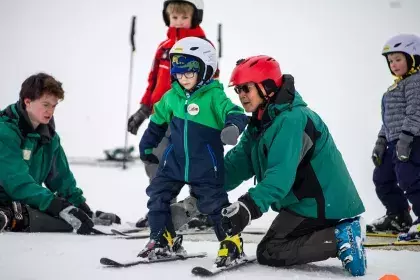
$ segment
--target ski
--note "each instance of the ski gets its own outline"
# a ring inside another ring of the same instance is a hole
[[[116,237],[127,239],[129,240],[134,239],[145,239],[149,237],[149,232],[148,228],[141,228],[143,229],[138,228],[140,229],[135,229],[123,231],[121,231],[114,229],[111,230],[112,234],[118,236]],[[191,229],[175,231],[179,235],[187,235],[185,236],[199,235],[214,234],[214,232],[212,228],[211,229],[201,230]],[[250,229],[249,230],[245,230],[241,233],[243,234],[256,235],[263,235],[267,232],[261,229]]]
[[[108,235],[112,236],[116,234],[111,233],[108,233],[96,228],[92,228],[91,231],[91,235],[101,235],[110,236]]]
[[[205,277],[209,277],[214,276],[221,273],[221,272],[233,270],[246,265],[252,263],[256,261],[256,256],[251,256],[253,257],[246,257],[240,260],[234,264],[228,265],[230,266],[220,267],[216,267],[209,269],[199,266],[193,268],[191,272],[195,275],[198,276]]]
[[[399,241],[389,242],[371,243],[363,243],[364,247],[368,248],[377,247],[396,246],[407,246],[420,245],[420,240],[414,240],[410,241]]]
[[[368,232],[367,231],[366,236],[371,237],[382,237],[393,238],[397,238],[398,236],[398,234],[397,233],[387,232],[381,232],[377,231],[375,232]]]
[[[402,233],[398,235],[397,240],[400,241],[419,241],[420,239],[420,233],[418,232],[414,232],[412,233]]]
[[[400,232],[396,231],[382,231],[376,230],[374,226],[370,225],[366,225],[366,236],[377,237],[385,237],[396,238]]]
[[[143,228],[132,228],[134,229],[123,230],[111,229],[111,231],[114,235],[129,236],[130,236],[130,234],[142,232],[147,230]]]
[[[118,268],[129,267],[142,264],[146,264],[164,262],[176,261],[180,260],[184,260],[192,258],[203,258],[207,256],[207,253],[203,252],[199,253],[195,253],[183,255],[176,255],[168,257],[160,258],[156,259],[138,258],[128,261],[118,261],[108,258],[104,257],[100,259],[100,263],[105,266],[108,267],[113,267]]]
[[[116,237],[122,238],[128,240],[141,239],[145,239],[149,238],[150,233],[148,231],[144,232],[140,232],[132,234],[127,234],[119,235]],[[193,230],[195,231],[176,231],[177,235],[187,235],[185,236],[197,235],[214,234],[214,232],[212,231],[197,231]]]

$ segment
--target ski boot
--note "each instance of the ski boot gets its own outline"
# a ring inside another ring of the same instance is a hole
[[[27,209],[18,202],[12,202],[10,207],[6,206],[0,208],[0,231],[18,231],[18,232],[26,230],[29,224],[28,219],[23,211]]]
[[[239,234],[230,237],[226,237],[223,241],[220,242],[220,247],[218,252],[218,256],[215,261],[214,266],[217,267],[229,266],[236,263],[245,256],[243,249],[243,241]]]
[[[0,232],[1,232],[5,229],[9,222],[9,220],[5,212],[0,210]]]
[[[175,255],[186,255],[186,252],[182,245],[182,241],[183,239],[181,234],[172,238],[172,234],[166,230],[164,234],[162,234],[160,238],[154,239],[150,239],[143,250],[138,254],[138,257],[152,259],[158,259],[167,257],[171,257]]]
[[[400,241],[407,241],[420,240],[420,219],[417,219],[410,228],[407,233],[403,233],[399,234],[398,239]]]
[[[342,262],[344,268],[348,271],[354,276],[361,276],[365,275],[366,271],[367,264],[366,255],[362,240],[361,232],[361,228],[359,218],[350,219],[341,221],[336,227],[335,232],[337,243],[337,253],[338,257]]]
[[[375,220],[369,225],[367,225],[367,231],[370,232],[380,231],[387,232],[396,232],[398,233],[403,232],[407,232],[410,228],[412,224],[412,219],[409,212],[405,210],[405,212],[397,214],[388,214],[382,217]]]

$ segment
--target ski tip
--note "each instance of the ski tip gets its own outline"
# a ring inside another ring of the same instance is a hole
[[[100,263],[103,265],[112,266],[118,265],[120,264],[108,258],[103,257],[103,258],[100,259]]]
[[[201,267],[194,267],[192,270],[192,274],[196,275],[197,276],[212,276],[213,274],[214,273],[209,270],[205,268]]]

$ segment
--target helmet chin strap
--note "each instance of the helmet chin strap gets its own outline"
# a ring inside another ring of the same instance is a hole
[[[258,107],[257,119],[260,120],[261,120],[264,113],[268,107],[270,103],[271,98],[274,94],[274,92],[271,93],[267,95],[261,88],[262,84],[260,83],[256,84],[255,85],[257,89],[258,93],[263,100],[263,101]]]

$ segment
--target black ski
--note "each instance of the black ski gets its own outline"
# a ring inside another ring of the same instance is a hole
[[[124,237],[122,238],[130,240],[133,239],[145,239],[149,238],[149,233],[150,233],[148,229],[143,229],[139,230],[133,229],[132,232],[128,232],[131,230],[124,231],[120,231],[113,229],[111,231],[113,235],[115,235],[119,237]],[[213,229],[204,230],[186,229],[188,230],[177,231],[176,233],[179,235],[183,235],[187,236],[198,235],[214,234],[214,233]],[[241,234],[258,235],[264,235],[266,232],[262,230],[258,229],[252,229],[248,230],[244,230]]]
[[[209,269],[204,267],[198,266],[193,268],[192,270],[192,274],[203,277],[209,277],[214,276],[221,273],[221,272],[233,270],[238,268],[252,263],[256,261],[256,256],[251,256],[253,257],[246,257],[240,260],[236,263],[228,266],[222,267],[217,267]]]
[[[96,228],[92,228],[91,231],[91,235],[108,235],[106,236],[111,235],[111,236],[115,235],[114,233],[110,233],[104,232]]]
[[[207,256],[207,253],[203,252],[199,253],[195,253],[183,255],[175,255],[170,257],[166,257],[157,259],[137,258],[133,260],[129,261],[121,262],[111,259],[105,257],[100,259],[100,263],[105,266],[110,267],[120,268],[133,266],[141,264],[146,264],[164,262],[176,261],[181,260],[185,260],[191,258],[203,258]]]
[[[366,225],[366,236],[377,237],[385,237],[396,238],[400,232],[394,231],[381,231],[377,230],[374,226],[370,225]]]
[[[420,244],[420,240],[412,240],[410,241],[397,241],[389,242],[371,243],[364,243],[363,245],[368,248],[375,247],[385,247],[389,246],[393,247],[398,246],[419,246]]]
[[[147,230],[148,229],[140,228],[132,228],[134,229],[120,230],[122,231],[115,229],[111,229],[111,231],[114,235],[129,236],[130,236],[130,234],[142,232]]]

